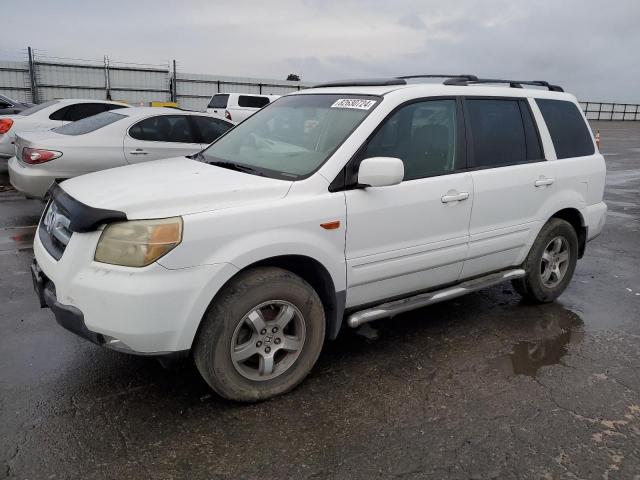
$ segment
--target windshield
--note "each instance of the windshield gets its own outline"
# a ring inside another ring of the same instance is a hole
[[[27,116],[37,112],[57,103],[58,103],[58,100],[53,100],[51,101],[39,104],[21,111],[17,115]]]
[[[63,126],[52,129],[56,133],[68,135],[81,135],[90,133],[106,126],[124,118],[128,116],[110,111],[105,112],[70,123]]]
[[[323,164],[379,102],[380,98],[375,96],[336,94],[304,94],[282,97],[242,122],[201,153],[200,159],[208,163],[234,167],[243,171],[277,178],[294,179],[308,176]]]

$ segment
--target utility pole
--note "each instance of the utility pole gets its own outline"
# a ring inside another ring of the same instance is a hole
[[[112,100],[111,93],[110,85],[109,64],[109,60],[107,56],[105,54],[104,59],[104,66],[105,82],[106,100]]]
[[[36,105],[38,102],[37,85],[36,78],[35,65],[32,47],[28,47],[28,62],[29,66],[30,86],[32,102]]]
[[[171,96],[171,101],[177,103],[177,78],[176,65],[176,61],[174,58],[173,63],[172,83]]]

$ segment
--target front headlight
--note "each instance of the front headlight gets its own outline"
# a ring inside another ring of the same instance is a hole
[[[181,241],[183,224],[181,216],[166,219],[148,220],[136,220],[109,224],[103,231],[98,242],[94,258],[98,262],[133,267],[144,267],[156,261],[178,245]]]

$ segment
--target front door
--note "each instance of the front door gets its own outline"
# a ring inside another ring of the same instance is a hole
[[[405,295],[456,281],[460,275],[468,246],[468,228],[473,200],[473,185],[470,173],[461,171],[464,161],[460,108],[455,98],[412,102],[400,108],[388,118],[362,149],[356,160],[383,156],[403,159],[405,174],[403,183],[388,187],[351,189],[346,191],[347,215],[346,259],[347,263],[347,307],[363,305]]]

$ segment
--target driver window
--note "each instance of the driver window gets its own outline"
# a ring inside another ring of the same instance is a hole
[[[452,99],[432,100],[412,103],[401,108],[390,117],[369,142],[362,158],[381,157],[393,157],[403,160],[405,171],[404,181],[445,174],[455,171],[456,147],[456,101]]]

